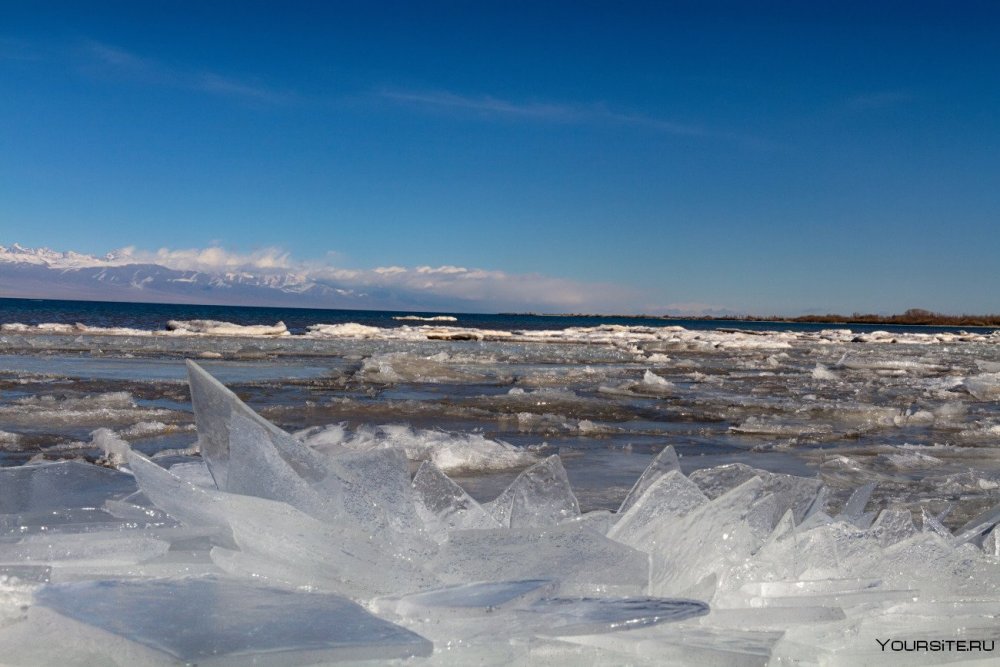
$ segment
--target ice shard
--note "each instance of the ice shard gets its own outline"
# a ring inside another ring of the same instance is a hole
[[[701,492],[699,488],[678,470],[673,470],[665,474],[658,476],[618,519],[608,533],[609,537],[644,551],[650,552],[654,550],[654,543],[646,537],[650,531],[651,525],[683,516],[695,508],[708,502],[708,498]]]
[[[401,533],[415,534],[421,530],[423,524],[417,515],[413,500],[408,461],[404,452],[398,449],[377,449],[367,451],[347,452],[336,457],[336,461],[350,481],[345,484],[344,501],[345,511],[359,527],[373,534],[377,534],[389,539]]]
[[[571,487],[565,470],[558,456],[553,455],[522,472],[498,498],[483,506],[500,525],[515,528],[538,528],[555,525],[560,522],[580,515],[579,503]]]
[[[493,529],[501,527],[469,494],[440,470],[436,465],[429,461],[424,461],[413,478],[412,485],[417,513],[421,516],[428,531],[436,541],[443,542],[450,531],[466,529]]]
[[[333,525],[319,521],[287,504],[248,496],[225,494],[222,500],[238,551],[213,548],[212,558],[221,568],[234,574],[262,577],[283,585],[306,586],[344,594],[357,599],[365,599],[378,595],[401,594],[439,585],[437,578],[422,566],[431,553],[419,535],[413,535],[411,543],[395,544],[387,542],[383,536],[366,532],[349,523]]]
[[[307,481],[312,482],[320,481],[329,475],[328,464],[297,440],[259,415],[247,406],[230,390],[192,361],[188,360],[187,365],[190,389],[202,456],[206,461],[219,489],[224,491],[229,490],[230,444],[232,415],[238,414],[254,422],[272,438],[272,444],[289,466]]]
[[[680,465],[678,457],[673,447],[668,445],[655,457],[631,489],[619,508],[617,513],[624,514],[640,498],[650,486],[663,476],[672,471],[680,471]]]
[[[753,535],[745,519],[753,504],[762,493],[764,482],[755,477],[712,501],[693,510],[683,517],[658,527],[655,555],[651,556],[650,593],[663,596],[684,595],[708,577],[746,558],[755,547]]]
[[[764,492],[774,494],[779,508],[780,513],[792,508],[796,522],[800,522],[811,510],[816,509],[815,502],[822,486],[820,480],[764,471],[741,463],[735,463],[695,471],[688,477],[696,483],[709,498],[714,499],[754,477],[762,479]]]
[[[864,513],[864,509],[868,503],[877,485],[875,482],[869,482],[862,486],[857,488],[851,495],[845,505],[841,514],[837,517],[849,522],[860,528],[868,528],[875,514],[868,514]]]
[[[231,454],[228,470],[228,492],[285,502],[318,519],[332,523],[344,518],[342,484],[325,484],[321,493],[311,486],[287,463],[273,443],[271,435],[258,421],[249,418],[241,413],[235,413],[231,416],[229,449]]]
[[[224,543],[231,543],[230,530],[227,510],[223,502],[224,494],[216,489],[210,489],[182,479],[163,468],[141,454],[133,450],[127,454],[126,460],[138,483],[143,494],[160,509],[187,525],[192,526],[211,527],[219,533]]]

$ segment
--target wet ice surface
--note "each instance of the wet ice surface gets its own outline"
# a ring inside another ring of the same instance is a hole
[[[213,659],[224,665],[252,655],[263,665],[412,656],[407,662],[465,664],[472,662],[763,664],[848,664],[885,659],[874,638],[995,640],[1000,598],[996,523],[1000,517],[1000,335],[850,334],[841,330],[783,334],[608,327],[587,331],[486,333],[432,325],[370,331],[339,325],[304,336],[121,335],[0,331],[0,475],[0,647],[21,647],[14,664],[46,664],[65,657],[21,645],[30,633],[64,633],[84,648],[77,664],[186,659],[213,646],[210,631],[196,648],[175,643],[183,625],[167,610],[122,626],[121,609],[102,600],[100,590],[143,599],[176,589],[178,599],[256,600],[279,594],[294,618],[324,595],[354,601],[375,615],[370,636],[331,638],[320,648],[301,635],[226,648]],[[258,417],[207,377],[196,430],[183,359],[194,358],[263,417]],[[50,601],[75,584],[94,598],[86,619]],[[234,615],[217,626],[219,642],[251,621]],[[975,652],[925,655],[927,661],[984,658]]]

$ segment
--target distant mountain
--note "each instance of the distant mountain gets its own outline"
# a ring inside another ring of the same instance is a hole
[[[8,247],[0,246],[0,296],[9,297],[158,302],[179,302],[201,304],[293,306],[337,308],[364,308],[370,305],[371,297],[366,294],[321,283],[297,272],[258,272],[240,271],[212,272],[173,269],[153,263],[137,263],[126,255],[113,252],[101,257],[72,252],[60,252],[45,248],[26,248],[16,244]]]
[[[338,267],[320,262],[294,262],[286,253],[270,248],[243,255],[217,248],[145,251],[127,248],[100,256],[40,248],[26,248],[16,244],[0,247],[0,297],[10,297],[230,305],[457,312],[564,311],[586,308],[607,312],[626,312],[637,296],[629,289],[613,284],[587,283],[534,273],[514,274],[502,271],[449,265],[404,267],[395,265],[363,269]]]

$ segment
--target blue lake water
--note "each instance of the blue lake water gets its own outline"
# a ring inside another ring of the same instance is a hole
[[[702,330],[733,328],[760,331],[814,331],[837,327],[841,325],[730,320],[668,319],[633,317],[602,317],[567,315],[500,314],[350,310],[231,306],[21,299],[0,298],[0,324],[9,323],[37,324],[48,323],[78,323],[98,327],[124,327],[148,330],[163,330],[168,321],[202,319],[224,321],[242,325],[265,325],[283,321],[292,333],[302,333],[310,325],[354,322],[370,326],[393,327],[417,324],[421,322],[393,319],[397,317],[450,315],[457,318],[457,322],[443,322],[449,325],[502,330],[537,330],[608,325],[643,326],[682,326],[687,329]],[[882,330],[898,332],[917,331],[929,333],[976,329],[972,327],[927,327],[851,324],[848,328],[858,332]]]

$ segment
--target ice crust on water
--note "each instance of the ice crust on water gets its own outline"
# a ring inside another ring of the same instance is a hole
[[[350,433],[341,423],[321,428],[313,428],[294,434],[311,447],[319,451],[333,453],[341,451],[364,451],[378,449],[402,449],[411,461],[431,461],[445,473],[466,470],[484,471],[513,469],[532,464],[538,460],[533,453],[501,441],[488,439],[479,434],[460,434],[428,429],[416,429],[403,425],[381,425],[377,427],[361,427]]]
[[[110,439],[108,453],[123,456],[125,473],[78,462],[0,468],[0,652],[11,664],[172,664],[179,660],[210,664],[289,664],[410,657],[437,665],[483,662],[634,664],[874,664],[884,658],[873,638],[912,630],[947,638],[996,635],[995,610],[1000,607],[1000,564],[997,531],[1000,509],[988,508],[951,533],[941,522],[941,508],[923,514],[918,532],[908,506],[872,507],[873,484],[864,485],[832,509],[820,480],[772,473],[738,463],[682,474],[674,450],[664,447],[633,487],[618,511],[582,513],[558,456],[527,467],[493,502],[479,504],[427,456],[411,480],[406,435],[384,437],[377,447],[348,447],[345,433],[305,442],[268,423],[198,367],[192,367],[191,384],[205,465],[185,462],[168,469]]]
[[[212,320],[169,320],[166,325],[167,331],[187,334],[241,336],[286,336],[291,335],[283,321],[272,325],[240,325],[228,322]]]

